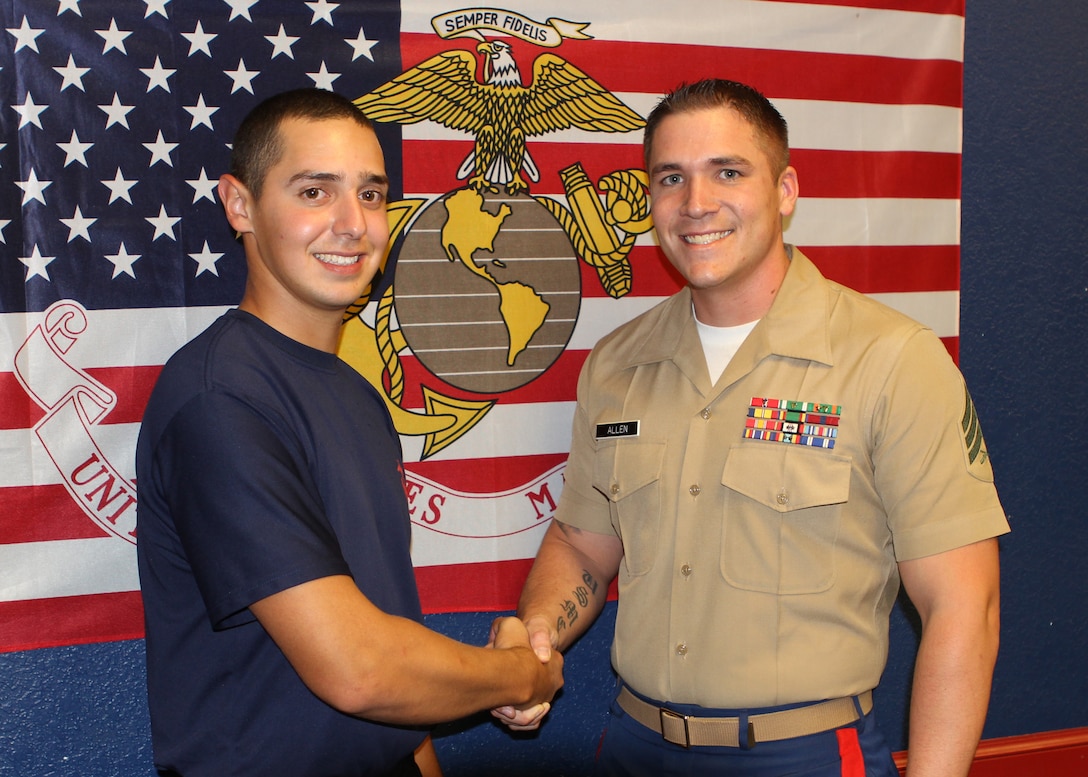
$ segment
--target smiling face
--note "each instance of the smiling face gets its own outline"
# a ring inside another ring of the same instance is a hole
[[[218,189],[231,226],[243,236],[248,266],[247,288],[240,308],[249,311],[289,337],[324,350],[334,350],[342,312],[366,290],[378,269],[390,237],[386,210],[388,187],[382,151],[373,131],[348,118],[316,120],[286,118],[278,127],[282,154],[268,170],[257,198],[234,176],[224,175]]]
[[[656,128],[648,162],[652,215],[662,250],[690,287],[698,318],[709,325],[730,326],[755,321],[767,311],[789,264],[782,236],[782,219],[793,211],[798,192],[796,173],[791,166],[778,173],[752,125],[732,108],[724,106],[673,113],[665,117]]]

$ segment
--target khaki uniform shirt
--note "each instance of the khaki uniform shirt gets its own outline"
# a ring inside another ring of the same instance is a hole
[[[933,331],[869,298],[829,281],[797,250],[772,308],[752,331],[715,385],[711,386],[687,288],[610,334],[592,351],[580,375],[572,444],[557,519],[592,532],[617,534],[624,546],[612,664],[631,688],[659,700],[728,708],[760,707],[856,694],[877,686],[887,657],[889,613],[900,585],[897,562],[935,554],[1007,532],[1009,528],[995,490],[988,457],[962,376]],[[778,401],[800,403],[802,418],[774,417]]]

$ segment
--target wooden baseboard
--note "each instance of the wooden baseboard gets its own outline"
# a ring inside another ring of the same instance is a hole
[[[1080,777],[1088,773],[1088,727],[1076,728],[985,740],[980,743],[969,776],[977,777]],[[901,775],[905,774],[907,756],[906,752],[894,753],[895,762]]]

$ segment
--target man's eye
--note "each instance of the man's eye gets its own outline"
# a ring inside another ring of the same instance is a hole
[[[672,174],[665,177],[662,181],[663,184],[668,185],[673,185],[681,181],[681,177],[677,174]]]
[[[727,169],[728,170],[723,170],[721,174],[723,178],[731,180],[739,178],[740,174],[737,170]]]
[[[315,199],[321,196],[322,192],[319,188],[315,187],[311,187],[302,191],[302,196],[307,199]]]
[[[365,202],[377,204],[383,202],[384,196],[382,192],[378,190],[366,190],[360,193],[360,198]]]

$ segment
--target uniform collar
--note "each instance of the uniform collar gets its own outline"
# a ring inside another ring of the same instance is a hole
[[[749,372],[763,359],[770,355],[807,360],[831,366],[833,362],[831,351],[828,320],[832,298],[827,282],[815,265],[796,248],[790,246],[792,257],[781,287],[768,313],[760,320],[727,368],[719,383],[728,385]],[[686,287],[664,302],[663,314],[639,346],[633,350],[628,366],[672,360],[694,385],[709,389],[709,377],[692,310],[691,291]]]

